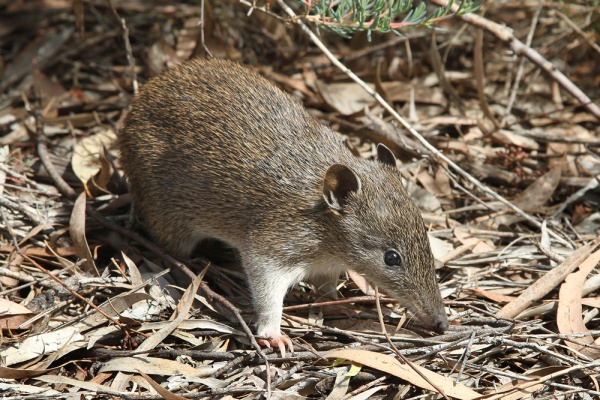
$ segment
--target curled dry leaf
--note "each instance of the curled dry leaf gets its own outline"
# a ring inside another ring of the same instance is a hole
[[[85,272],[92,274],[95,276],[99,276],[99,272],[94,262],[94,259],[87,242],[85,231],[86,201],[86,197],[85,193],[81,193],[75,202],[71,216],[69,229],[71,238],[77,250],[78,255],[84,262],[82,265]]]
[[[102,153],[104,147],[108,148],[116,142],[117,136],[111,129],[104,129],[79,141],[75,146],[71,160],[72,168],[76,175],[84,185],[101,170],[100,154]]]
[[[93,197],[103,194],[106,192],[112,177],[115,175],[115,171],[109,159],[109,155],[107,149],[103,146],[100,150],[98,157],[98,162],[100,167],[96,174],[89,178],[88,182],[85,182],[85,186],[90,195]]]
[[[8,332],[20,329],[21,325],[32,317],[34,313],[26,307],[22,305],[6,299],[0,298],[0,329]]]
[[[351,279],[364,294],[374,296],[375,294],[375,290],[369,283],[364,276],[352,270],[347,270],[348,275]]]

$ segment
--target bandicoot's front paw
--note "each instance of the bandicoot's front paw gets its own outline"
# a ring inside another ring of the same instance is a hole
[[[285,357],[286,353],[286,346],[292,354],[294,352],[293,345],[292,341],[287,335],[282,333],[278,328],[277,330],[267,331],[259,333],[257,341],[259,345],[271,348],[278,348],[282,356]]]

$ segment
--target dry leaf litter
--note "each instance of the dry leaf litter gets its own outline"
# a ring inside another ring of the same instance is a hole
[[[408,30],[405,37],[388,34],[357,34],[348,40],[319,29],[320,39],[332,53],[380,94],[432,145],[471,176],[471,180],[422,145],[364,91],[337,68],[294,24],[255,9],[251,14],[245,1],[204,2],[204,44],[200,36],[201,2],[22,0],[0,2],[0,319],[0,394],[11,399],[122,398],[134,399],[233,398],[421,399],[425,398],[488,399],[591,399],[600,397],[600,318],[599,229],[600,128],[596,105],[600,99],[600,12],[597,1],[575,1],[568,4],[530,1],[484,2],[483,26],[459,17],[443,22],[438,31],[423,28]],[[373,157],[375,143],[384,142],[402,160],[401,173],[427,224],[452,327],[442,336],[428,332],[394,300],[376,295],[364,277],[351,272],[339,278],[338,299],[320,298],[309,284],[299,284],[286,297],[283,328],[294,340],[295,353],[283,356],[268,349],[257,352],[248,335],[253,312],[242,272],[225,249],[213,249],[210,259],[174,260],[130,227],[130,202],[115,146],[117,125],[138,87],[163,70],[193,56],[207,54],[246,63],[301,100],[317,119],[333,127],[359,157]],[[493,22],[508,30],[566,77],[557,81],[487,28]],[[199,276],[193,281],[181,275],[182,262]],[[574,87],[593,100],[584,105],[573,93]],[[502,203],[481,185],[494,191],[513,205]],[[284,16],[274,0],[270,13]]]

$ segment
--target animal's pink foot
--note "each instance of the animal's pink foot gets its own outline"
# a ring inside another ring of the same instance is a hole
[[[279,330],[258,334],[262,338],[257,339],[258,344],[262,346],[269,347],[278,348],[282,356],[285,357],[286,353],[286,346],[292,354],[293,352],[293,344],[291,340],[288,336],[284,334]]]

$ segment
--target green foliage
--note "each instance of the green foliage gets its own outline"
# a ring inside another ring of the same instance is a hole
[[[400,30],[407,27],[419,25],[433,27],[442,20],[458,15],[470,13],[478,10],[483,0],[462,0],[456,13],[449,12],[455,0],[450,0],[447,7],[440,7],[428,14],[426,4],[422,1],[413,9],[413,0],[297,0],[304,8],[304,15],[300,16],[301,19],[314,23],[319,27],[335,32],[346,37],[357,31],[368,31],[369,40],[372,32],[393,32],[400,35]]]

